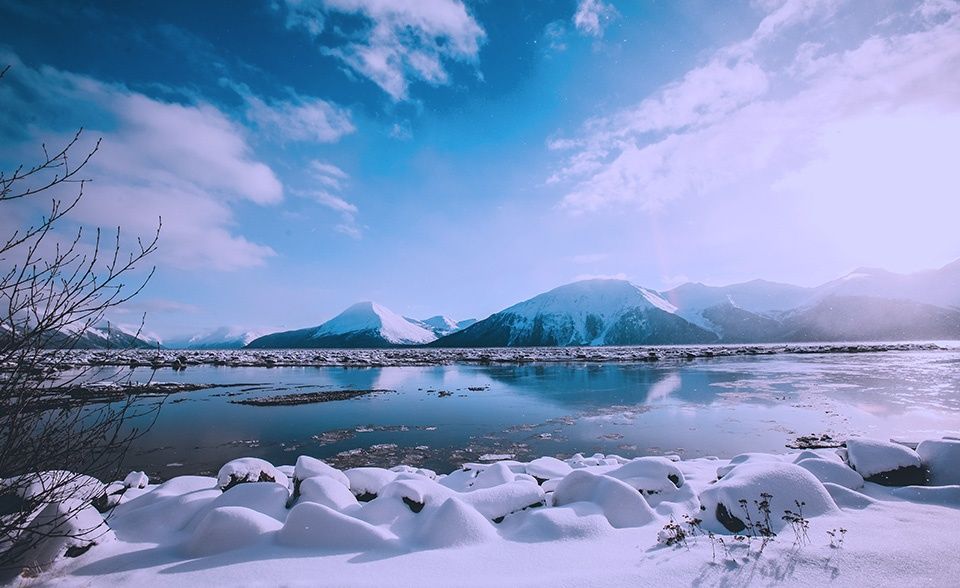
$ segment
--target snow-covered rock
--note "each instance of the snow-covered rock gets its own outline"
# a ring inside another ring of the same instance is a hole
[[[374,467],[360,467],[348,469],[344,473],[347,477],[349,481],[349,487],[352,493],[357,496],[368,495],[378,495],[383,487],[397,478],[398,474],[387,469]]]
[[[774,533],[778,533],[786,524],[782,517],[786,511],[799,512],[798,503],[802,503],[802,514],[806,519],[838,511],[836,505],[822,483],[809,471],[795,464],[771,461],[766,463],[758,460],[751,463],[741,463],[732,469],[716,483],[705,488],[698,496],[704,509],[703,518],[705,527],[716,532],[752,532],[747,526],[749,521],[768,527]],[[768,503],[769,517],[765,516],[758,504],[763,502],[765,497]],[[759,529],[753,529],[754,534],[759,534]]]
[[[916,451],[922,462],[929,470],[930,481],[931,485],[960,485],[960,440],[950,439],[942,439],[940,440],[925,440],[918,444]]]
[[[341,484],[346,488],[350,488],[350,481],[344,473],[320,460],[309,456],[300,456],[297,460],[295,467],[294,475],[295,481],[302,481],[312,477],[321,476],[329,477]]]
[[[211,477],[193,476],[181,476],[172,479],[132,499],[120,504],[112,511],[110,525],[120,540],[135,542],[150,541],[161,541],[181,530],[193,520],[195,516],[214,500],[223,494],[217,486],[217,481]],[[126,494],[135,491],[131,489]]]
[[[570,473],[572,469],[570,465],[563,461],[553,457],[546,456],[535,459],[528,463],[525,468],[526,473],[542,480],[549,480],[555,478],[560,478]]]
[[[41,508],[39,512],[29,523],[23,536],[31,542],[37,537],[46,537],[16,557],[15,565],[45,568],[59,558],[64,556],[68,548],[82,548],[97,544],[109,543],[115,540],[115,535],[97,510],[91,506],[85,506],[83,501],[75,500],[65,500],[47,504]]]
[[[864,479],[892,485],[908,485],[912,483],[923,483],[923,478],[921,458],[915,451],[903,445],[879,439],[857,438],[848,440],[846,446],[846,458],[850,466],[860,474]]]
[[[302,480],[299,487],[300,491],[299,502],[311,502],[324,505],[342,512],[359,504],[356,498],[346,486],[332,477],[323,474]]]
[[[636,458],[614,470],[609,471],[606,475],[623,481],[644,494],[656,494],[675,491],[684,485],[684,475],[677,465],[668,459],[656,456]]]
[[[303,548],[318,548],[333,551],[343,551],[348,552],[380,549],[388,546],[393,536],[383,529],[361,520],[338,512],[325,505],[309,502],[302,502],[292,508],[283,527],[277,534],[277,541],[284,545]]]
[[[222,495],[214,499],[205,510],[231,506],[242,506],[275,519],[281,522],[286,518],[287,512],[286,506],[290,495],[286,488],[278,484],[270,482],[251,482],[235,485],[224,491]]]
[[[184,553],[190,557],[206,556],[251,546],[262,540],[265,535],[280,529],[283,524],[274,518],[252,509],[239,506],[220,506],[205,513],[193,532],[183,546]]]
[[[132,471],[123,479],[123,486],[126,488],[136,488],[141,489],[146,488],[149,483],[149,477],[142,471]]]
[[[808,470],[822,482],[826,483],[829,482],[854,490],[856,490],[863,487],[864,481],[863,477],[856,471],[844,464],[827,459],[817,458],[807,458],[795,462],[795,464]]]
[[[642,526],[649,523],[655,518],[655,514],[641,494],[636,490],[624,482],[607,476],[593,474],[585,470],[575,470],[561,480],[553,494],[553,504],[558,507],[578,502],[588,502],[596,504],[613,527],[618,528]]]
[[[425,513],[426,516],[415,537],[417,542],[424,547],[433,548],[441,548],[470,545],[498,539],[498,535],[491,522],[476,510],[456,497],[452,496],[444,501],[440,506]]]
[[[257,458],[239,458],[229,462],[220,469],[217,476],[218,485],[225,490],[235,485],[250,482],[274,482],[286,488],[289,484],[289,480],[281,471],[267,461]]]

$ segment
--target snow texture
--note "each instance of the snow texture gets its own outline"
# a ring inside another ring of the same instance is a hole
[[[915,451],[900,444],[877,439],[858,438],[848,440],[846,445],[848,462],[852,468],[865,478],[869,478],[884,473],[891,472],[904,467],[919,467],[921,463],[921,458]]]

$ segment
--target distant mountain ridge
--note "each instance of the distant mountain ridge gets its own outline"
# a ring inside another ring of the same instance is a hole
[[[905,274],[864,267],[816,288],[759,280],[719,287],[690,282],[661,293],[623,280],[586,280],[564,285],[509,307],[482,320],[455,321],[443,314],[424,319],[406,318],[374,302],[360,302],[318,326],[269,334],[247,340],[246,348],[333,348],[427,346],[445,347],[651,345],[717,343],[763,343],[784,342],[960,339],[960,259],[939,269]],[[224,349],[232,340],[238,347],[243,338],[230,340],[231,332],[216,332],[190,339],[198,347],[206,342]]]

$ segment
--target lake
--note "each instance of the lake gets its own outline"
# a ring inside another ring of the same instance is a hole
[[[138,440],[126,458],[125,469],[143,469],[157,479],[190,473],[215,473],[224,462],[240,456],[262,457],[278,465],[292,464],[301,453],[321,458],[341,467],[372,465],[388,467],[401,463],[448,471],[465,462],[507,454],[523,460],[541,455],[568,456],[574,453],[615,453],[626,457],[676,453],[686,458],[713,455],[726,458],[745,451],[784,452],[785,445],[801,435],[825,433],[841,440],[856,434],[908,440],[960,433],[960,349],[847,354],[840,353],[703,358],[686,361],[599,364],[555,363],[512,365],[449,365],[418,367],[242,367],[192,366],[184,370],[136,368],[133,380],[214,384],[219,387],[169,395],[149,432]],[[292,406],[249,406],[230,401],[284,394],[371,389],[386,391],[344,400]]]

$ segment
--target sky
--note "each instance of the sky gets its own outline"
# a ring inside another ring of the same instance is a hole
[[[60,145],[83,126],[78,153],[103,139],[85,173],[92,181],[64,227],[121,227],[125,247],[162,226],[153,279],[115,320],[147,314],[146,331],[167,339],[228,325],[261,331],[316,326],[356,301],[373,300],[407,317],[479,318],[564,283],[591,277],[620,277],[662,291],[689,280],[720,285],[760,278],[813,286],[867,265],[902,272],[937,268],[960,257],[960,1],[756,0],[746,2],[573,0],[540,2],[497,0],[271,0],[240,2],[0,0],[0,65],[12,66],[0,83],[0,165],[6,170],[38,158],[41,144]],[[44,201],[8,206],[0,215],[0,229],[5,235],[41,213]]]

